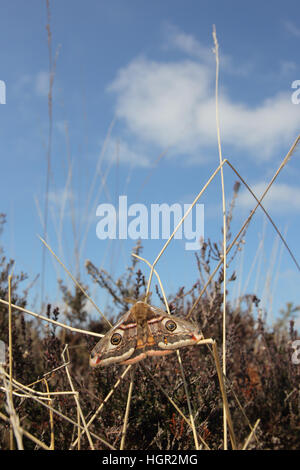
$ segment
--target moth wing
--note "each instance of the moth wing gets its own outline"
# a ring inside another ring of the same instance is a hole
[[[198,326],[192,322],[174,315],[169,315],[161,309],[156,307],[150,307],[155,314],[155,318],[149,321],[148,323],[151,333],[155,339],[158,349],[164,351],[177,349],[185,346],[194,345],[204,337],[200,331]]]
[[[151,307],[152,311],[158,316],[176,320],[178,322],[188,328],[194,329],[197,332],[199,332],[199,327],[196,323],[191,320],[186,320],[185,318],[179,317],[175,315],[166,313],[165,311],[160,308],[152,306]]]
[[[90,366],[94,367],[105,366],[116,363],[121,363],[130,358],[134,352],[136,344],[136,327],[132,321],[130,310],[120,317],[120,318],[117,322],[93,348],[90,355]]]

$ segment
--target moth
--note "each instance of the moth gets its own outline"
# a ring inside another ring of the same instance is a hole
[[[90,356],[90,363],[91,367],[106,366],[113,364],[133,364],[138,362],[149,356],[161,356],[170,354],[181,347],[194,345],[204,337],[195,326],[190,322],[172,315],[169,315],[159,308],[152,306],[142,301],[137,301],[126,314],[121,317],[120,319],[96,345],[93,349]]]

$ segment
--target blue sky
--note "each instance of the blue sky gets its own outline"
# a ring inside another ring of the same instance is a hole
[[[292,82],[300,80],[299,45],[300,39],[299,2],[181,1],[66,1],[50,0],[52,58],[56,63],[53,88],[51,166],[49,186],[48,242],[74,275],[79,270],[82,281],[88,283],[84,265],[86,259],[116,275],[122,273],[129,261],[134,240],[99,240],[96,235],[97,222],[96,207],[104,202],[118,206],[118,197],[126,194],[129,204],[142,203],[150,210],[151,204],[191,203],[219,164],[215,119],[215,57],[213,53],[212,27],[215,23],[220,47],[220,112],[222,151],[258,195],[262,193],[299,133],[300,127],[300,104],[292,104]],[[17,0],[1,6],[0,25],[0,79],[6,83],[6,105],[0,105],[0,148],[1,162],[0,211],[7,214],[7,226],[2,238],[7,254],[16,260],[15,270],[28,272],[31,281],[42,270],[42,245],[37,235],[43,235],[49,122],[48,103],[49,79],[49,58],[46,1],[32,0],[25,2]],[[299,304],[299,272],[271,226],[258,211],[248,231],[243,248],[236,258],[237,282],[230,285],[230,297],[244,292],[255,293],[261,300],[271,322],[288,300]],[[299,262],[300,169],[298,149],[280,175],[266,200],[266,207]],[[194,252],[185,250],[184,240],[174,240],[158,263],[157,268],[167,293],[173,293],[182,285],[190,286],[196,280],[197,272]],[[221,182],[218,174],[199,203],[204,203],[205,236],[215,241],[221,240]],[[57,278],[69,279],[48,252],[45,267],[45,302],[60,302]],[[255,203],[245,189],[241,188],[232,228],[234,235]],[[143,256],[152,262],[164,244],[164,240],[143,240]],[[229,167],[224,169],[227,203],[231,198],[235,177]],[[31,305],[38,309],[42,282],[38,280],[32,290]],[[106,303],[107,295],[91,286],[92,295],[102,308]],[[75,262],[74,249],[80,247],[79,265]]]

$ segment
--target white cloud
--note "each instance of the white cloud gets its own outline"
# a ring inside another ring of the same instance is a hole
[[[107,145],[104,155],[104,159],[118,163],[125,164],[129,164],[133,166],[148,167],[150,166],[150,159],[145,153],[144,149],[138,145],[132,146],[129,143],[122,139],[111,138]]]
[[[141,142],[156,145],[161,149],[171,146],[173,153],[179,154],[186,153],[192,162],[203,160],[209,149],[216,149],[216,131],[214,85],[214,67],[190,60],[174,62],[159,62],[138,58],[119,71],[109,90],[116,94],[116,115],[126,123],[127,131]],[[254,160],[270,159],[275,151],[289,147],[300,127],[300,115],[298,107],[291,103],[291,97],[289,93],[278,94],[270,97],[257,106],[251,107],[244,103],[235,102],[226,91],[221,90],[219,104],[222,142],[225,151],[235,147],[245,155],[248,151]],[[191,40],[189,48],[197,47]]]
[[[274,183],[262,201],[264,208],[273,212],[279,213],[283,213],[300,211],[300,188],[283,183]],[[238,201],[239,205],[248,209],[252,209],[257,203],[249,191],[246,189],[239,194]],[[267,187],[267,183],[263,182],[258,183],[250,186],[257,198],[260,198]]]
[[[270,159],[274,151],[283,146],[288,147],[299,130],[300,126],[300,113],[296,105],[291,104],[291,97],[289,93],[283,93],[267,99],[258,106],[254,108],[231,102],[229,98],[224,98],[221,103],[220,108],[221,121],[222,125],[221,130],[225,143],[236,146],[240,149],[244,149],[257,154],[255,158],[262,159]]]
[[[130,131],[144,140],[152,142],[163,147],[171,146],[186,147],[193,145],[195,138],[195,121],[196,103],[202,100],[209,88],[210,74],[208,69],[189,61],[182,63],[171,63],[165,64],[138,59],[119,72],[118,76],[109,89],[117,92],[117,115],[124,119]]]

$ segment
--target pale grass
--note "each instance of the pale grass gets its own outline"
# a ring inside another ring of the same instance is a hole
[[[41,441],[24,429],[22,428],[20,428],[23,435],[30,439],[32,441],[37,445],[45,450],[52,450],[46,444]],[[1,412],[0,413],[0,418],[4,421],[9,423],[10,421],[8,417]]]
[[[232,449],[235,450],[237,449],[237,445],[231,415],[228,403],[227,396],[223,379],[223,376],[222,371],[220,365],[217,349],[216,342],[212,340],[212,346],[214,358],[218,376],[219,382],[220,387],[222,396],[223,404],[225,411],[226,422],[228,425],[229,432],[231,441]],[[226,428],[227,430],[227,425]]]
[[[49,196],[49,192],[51,172],[52,141],[53,121],[53,88],[57,61],[59,53],[59,47],[58,47],[53,61],[52,54],[52,36],[50,24],[51,15],[50,12],[50,5],[49,0],[46,0],[47,20],[48,21],[46,26],[48,43],[49,69],[49,77],[48,100],[48,142],[46,156],[47,165],[46,166],[46,185],[45,190],[44,213],[43,227],[44,237],[46,240],[48,229],[48,216]],[[42,250],[42,262],[41,285],[41,304],[44,297],[45,267],[46,265],[45,249]]]
[[[242,450],[246,450],[249,444],[253,438],[254,435],[255,437],[255,432],[260,422],[260,418],[259,420],[258,418],[254,426],[246,440],[242,448]]]
[[[36,384],[44,380],[48,375],[52,375],[53,373],[71,363],[69,362],[67,362],[55,368],[50,371],[43,374],[43,378],[39,379],[32,383],[27,385],[29,387],[31,387]]]
[[[270,222],[275,230],[277,234],[289,253],[294,263],[299,271],[300,271],[300,266],[297,260],[288,245],[286,241],[284,236],[283,236],[273,220],[272,219],[268,212],[261,203],[262,202],[258,199],[245,180],[229,161],[227,159],[227,163],[234,172],[242,182],[247,189],[259,205]],[[291,153],[292,154],[297,145],[298,145],[300,136],[299,135],[292,147],[293,149]]]
[[[148,368],[142,365],[143,370],[148,374],[155,385],[164,395],[170,402],[174,408],[178,413],[181,416],[191,429],[193,429],[193,425],[189,419],[187,418],[174,401],[167,393],[157,380],[155,379]],[[205,446],[206,450],[211,450],[210,449],[208,445],[203,438],[199,435],[197,435],[197,441],[199,437],[199,439],[202,443]]]
[[[101,168],[106,150],[111,136],[112,131],[116,121],[116,117],[114,117],[108,129],[97,163],[96,170],[94,174],[94,177],[90,186],[88,195],[86,205],[85,213],[88,213],[88,209],[90,205],[92,196],[94,190],[98,175],[101,175],[101,183],[98,191],[95,197],[95,201],[92,205],[94,214],[96,211],[96,205],[98,200],[99,202],[100,195],[104,187],[108,194],[108,189],[106,183],[107,178],[110,170],[113,163],[113,159],[110,159],[110,164],[106,170],[104,176],[102,176]],[[85,227],[85,232],[82,238],[81,246],[79,251],[80,255],[83,251],[91,223],[89,219]]]
[[[253,432],[253,427],[250,422],[242,405],[237,395],[229,381],[227,377],[223,377],[226,384],[229,388],[241,412],[244,417],[247,424],[251,432],[252,430]],[[255,431],[253,434],[255,438],[257,443],[259,443],[258,439],[255,433]]]
[[[59,416],[79,429],[87,432],[87,427],[76,422],[52,406],[48,404],[49,400],[49,397],[53,396],[62,395],[71,395],[77,397],[79,393],[74,390],[69,391],[51,392],[52,391],[43,392],[37,391],[28,387],[13,379],[12,383],[15,388],[19,390],[25,390],[29,398],[44,406],[46,408]],[[116,449],[104,439],[93,432],[89,432],[88,434],[101,442],[106,446],[112,450]],[[3,380],[7,380],[9,376],[2,368],[1,372]],[[84,417],[82,422],[85,422]]]
[[[226,392],[223,377],[227,376],[221,372],[219,360],[217,351],[216,342],[210,338],[201,340],[196,344],[212,344],[212,352],[214,359],[217,371],[223,403],[224,409],[224,414],[226,421],[226,431],[227,429],[227,421],[229,426],[232,448],[236,450],[236,440],[235,436],[230,412],[228,404]],[[191,407],[190,399],[187,384],[185,378],[184,371],[180,354],[179,350],[176,351],[185,390],[189,412],[189,422],[192,429],[196,450],[199,450],[199,445]],[[166,305],[168,308],[168,305],[163,287],[158,274],[154,268],[152,264],[148,261],[143,258],[133,254],[133,255],[147,263],[150,268],[151,268],[151,272],[155,272],[160,284]],[[130,387],[129,391],[127,405],[129,409],[130,400],[132,391]],[[128,417],[126,415],[126,427]],[[227,450],[227,445],[225,447]]]
[[[50,408],[49,412],[50,430],[50,449],[53,450],[54,450],[55,446],[54,431],[54,425],[53,412]],[[44,377],[43,381],[44,383],[48,394],[49,400],[48,404],[51,406],[52,406],[52,400],[50,396],[50,392],[48,383],[46,379]]]
[[[189,418],[193,434],[194,441],[196,450],[199,450],[199,444],[198,440],[197,435],[194,419],[192,411],[191,402],[188,388],[187,383],[185,378],[184,369],[182,362],[181,356],[179,350],[176,350],[178,362],[179,362],[180,370],[183,381],[185,393],[186,395],[189,414]]]
[[[300,134],[296,139],[285,157],[277,170],[268,185],[264,192],[260,198],[254,196],[257,203],[255,207],[254,207],[238,232],[232,241],[227,247],[226,254],[228,254],[239,238],[242,233],[250,222],[258,207],[262,207],[261,203],[264,198],[277,177],[287,163],[297,146],[300,140]],[[199,302],[202,296],[206,290],[209,284],[219,269],[223,262],[223,259],[221,259],[209,277],[205,285],[201,291],[198,297],[195,301],[190,310],[187,316],[188,319],[192,314]],[[228,160],[222,161],[228,163]],[[255,194],[251,192],[252,196]],[[215,177],[216,171],[214,175]]]
[[[189,420],[189,424],[192,428],[195,444],[196,449],[199,449],[197,434],[191,409],[190,399],[187,386],[184,375],[184,372],[181,360],[179,351],[177,351],[178,358],[181,370],[181,372],[186,393],[190,419]],[[123,448],[125,441],[126,431],[127,429],[129,412],[132,395],[133,381],[132,377],[131,380],[127,399],[127,403],[125,413],[123,427],[121,442],[121,449]],[[162,289],[167,308],[168,305],[163,287],[159,276],[157,272],[152,265],[148,261],[143,258],[139,257],[142,260],[146,262],[151,269],[151,272],[155,272],[158,280]],[[226,410],[228,410],[228,418],[230,422],[230,432],[232,443],[233,448],[235,448],[235,439],[229,409],[228,409],[228,404],[224,406]],[[220,384],[220,387],[222,395],[222,399],[224,400],[225,387]],[[210,339],[207,339],[202,342],[198,343],[206,344],[208,343],[213,344]],[[90,424],[89,423],[84,427],[85,432]],[[219,373],[218,371],[218,377],[223,377]],[[218,367],[217,363],[216,361],[216,367]],[[113,391],[114,387],[110,390]],[[56,254],[54,258],[57,258]],[[77,439],[77,443],[80,441]],[[215,357],[216,352],[214,352]],[[138,257],[138,255],[135,256]],[[227,404],[227,398],[226,401]]]
[[[104,406],[108,401],[111,397],[114,392],[120,384],[122,380],[130,369],[131,369],[132,365],[128,365],[109,392],[94,414],[90,419],[87,424],[88,428],[99,414]],[[75,447],[78,442],[78,438],[72,443],[71,447]]]
[[[17,397],[24,398],[24,399],[29,398],[29,400],[32,396],[32,394],[28,394],[16,392],[14,389],[12,392],[12,395]],[[49,398],[45,397],[40,397],[41,400],[44,400],[49,402]],[[0,386],[0,390],[4,392],[5,392],[5,388],[4,386]],[[64,394],[63,392],[62,394]]]
[[[80,428],[81,431],[85,429],[83,425],[78,423],[61,412],[53,407],[44,402],[39,398],[33,395],[32,395],[31,399],[42,405],[46,408],[53,411],[56,414],[77,428]],[[97,440],[101,442],[107,447],[112,450],[116,450],[114,446],[113,446],[104,439],[93,432],[90,432],[90,435]]]
[[[101,311],[100,309],[90,296],[87,293],[76,279],[66,267],[63,263],[55,253],[46,241],[40,237],[39,237],[42,242],[47,248],[54,257],[63,268],[70,277],[74,283],[81,291],[92,304],[98,312],[108,324],[110,328],[112,325],[108,319],[106,317]]]
[[[68,330],[74,332],[85,334],[97,337],[103,337],[104,335],[99,333],[91,332],[90,331],[76,328],[48,318],[29,310],[11,303],[12,308],[17,310],[28,314],[46,322],[50,323]],[[9,302],[6,301],[2,299],[0,299],[0,303],[4,304],[5,305],[9,305]]]
[[[271,186],[275,179],[290,157],[295,148],[299,141],[299,136],[298,136],[282,163],[269,184],[267,189],[260,199],[260,200],[256,197],[252,191],[251,192],[257,201],[257,205],[250,215],[234,240],[229,247],[225,252],[227,254],[230,250],[244,229],[251,219],[258,206],[261,206],[265,212],[266,212],[261,203],[267,191]],[[226,377],[226,374],[222,374],[217,366],[221,390],[223,398],[223,404],[225,411],[225,417],[229,410],[228,403],[226,395],[225,390],[223,379],[223,375]],[[152,265],[144,259],[151,268],[150,278],[149,279],[147,288],[147,292],[149,292],[150,284],[151,280],[151,276],[154,271],[154,267],[156,263],[162,254],[178,228],[184,219],[182,219],[167,242],[166,243],[153,264]],[[229,428],[232,447],[236,449],[236,443],[231,417],[226,420],[226,424],[228,421]],[[214,342],[213,347],[216,365],[218,360],[216,354],[216,347]],[[227,423],[225,428],[224,426],[224,436],[227,429]],[[195,309],[195,304],[194,304],[188,316],[190,315],[194,307]],[[217,171],[221,168],[226,161],[224,160],[222,166],[221,164]],[[275,224],[273,222],[272,225],[277,229],[275,230],[279,232]],[[160,279],[156,271],[155,273],[158,278],[161,286]],[[218,269],[221,263],[225,261],[222,259],[217,268]],[[211,276],[208,282],[212,279],[213,276]],[[201,296],[197,300],[199,303]],[[164,292],[163,288],[162,290],[163,294]],[[233,166],[230,164],[231,168]],[[238,172],[235,170],[236,174]],[[213,275],[216,273],[214,271]],[[204,293],[202,292],[200,296]],[[198,196],[196,199],[198,200]],[[165,299],[165,293],[164,296]]]
[[[222,200],[223,224],[223,322],[222,329],[223,333],[222,344],[222,367],[224,376],[226,376],[226,292],[227,260],[226,256],[227,234],[226,209],[225,189],[224,182],[223,166],[221,166],[220,171],[221,178]],[[215,48],[214,50],[216,58],[216,77],[215,92],[216,114],[216,121],[217,135],[219,158],[220,165],[223,162],[220,133],[219,112],[218,90],[219,86],[219,46],[217,38],[215,26],[213,28],[213,37]],[[227,441],[227,428],[226,411],[223,403],[223,417],[224,439],[224,449],[226,450],[228,446]]]
[[[83,424],[90,446],[92,450],[95,450],[93,442],[85,420],[85,418],[82,411],[79,399],[79,394],[75,389],[69,370],[69,366],[67,365],[66,364],[65,369],[67,376],[71,389],[74,394],[74,397],[77,408],[77,413],[79,413],[80,418]],[[67,352],[68,358],[68,362],[70,362],[70,360],[68,350],[68,345],[65,345],[65,347],[62,353],[62,357],[64,362],[66,363],[65,355]],[[80,429],[80,427],[78,424],[78,429]]]
[[[183,380],[187,401],[189,413],[190,422],[192,429],[195,446],[196,450],[200,449],[198,441],[197,434],[194,422],[194,418],[192,412],[190,397],[185,377],[184,370],[179,350],[176,350],[177,358],[179,363],[181,375]],[[151,272],[154,272],[158,280],[161,290],[167,311],[170,316],[170,311],[165,292],[160,277],[157,272],[154,268],[149,261],[133,253],[131,255],[143,261],[151,268]]]
[[[8,321],[9,327],[9,392],[10,402],[13,408],[12,382],[12,366],[13,362],[12,343],[12,315],[11,294],[11,285],[12,275],[9,275],[8,280],[8,309],[9,323]],[[12,425],[11,423],[10,432],[10,450],[14,450],[13,429]]]
[[[227,160],[223,160],[222,164],[220,164],[218,168],[215,170],[202,189],[196,197],[189,208],[184,215],[181,220],[177,225],[173,232],[163,246],[161,250],[151,265],[152,266],[147,286],[146,295],[149,295],[151,283],[153,275],[153,271],[157,263],[178,230],[193,208],[205,191],[214,178],[226,161]]]
[[[3,388],[5,392],[6,396],[6,409],[9,415],[9,420],[11,428],[10,429],[10,450],[14,450],[14,442],[13,437],[15,437],[17,445],[18,450],[24,450],[23,443],[22,430],[19,419],[14,407],[13,400],[12,396],[13,396],[11,388],[12,388],[10,379],[8,383],[6,376],[3,373],[3,368],[4,367],[0,366],[0,377],[2,376],[4,386]]]
[[[132,396],[133,387],[134,383],[134,377],[135,367],[131,369],[131,375],[129,387],[128,391],[127,400],[124,418],[123,423],[120,446],[120,450],[124,450],[125,446],[125,442],[128,424],[129,414]]]
[[[158,273],[154,268],[149,261],[142,257],[134,253],[131,253],[132,256],[144,262],[150,267],[151,271],[153,271],[157,278],[159,285],[160,286],[164,301],[168,313],[170,316],[170,311],[166,296],[160,277]]]

